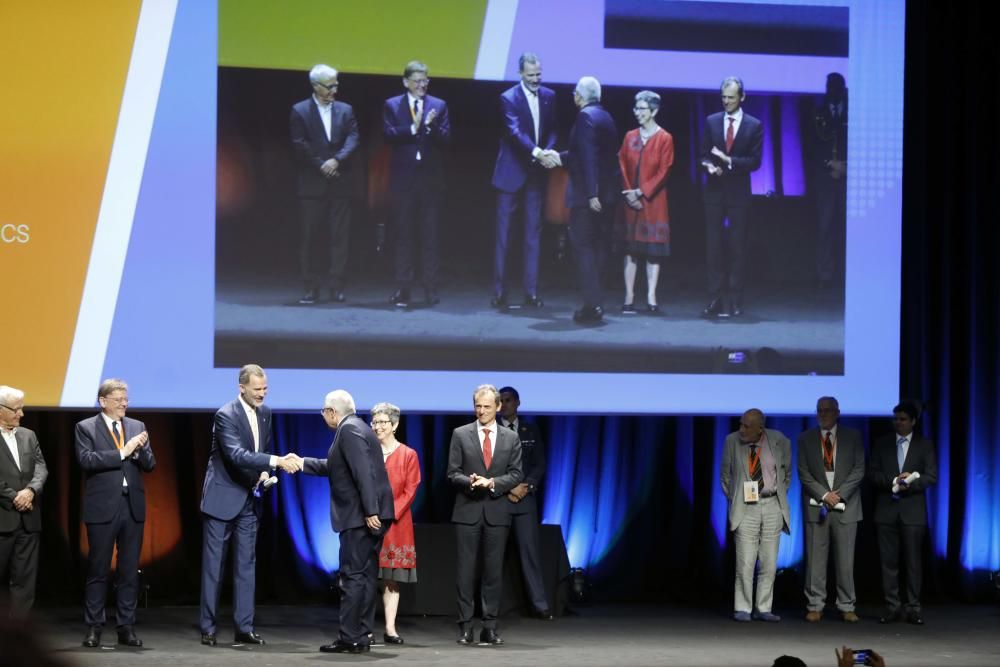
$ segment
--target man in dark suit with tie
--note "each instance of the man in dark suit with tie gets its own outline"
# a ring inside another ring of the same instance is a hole
[[[340,536],[340,576],[339,635],[334,642],[320,647],[320,651],[332,653],[362,653],[370,650],[370,635],[373,631],[378,573],[378,559],[385,533],[395,517],[393,495],[386,471],[379,442],[372,430],[357,414],[353,398],[345,390],[335,390],[326,395],[322,415],[328,427],[337,431],[326,459],[308,458],[303,459],[304,471],[308,474],[328,476],[330,486],[330,508],[332,529]]]
[[[523,420],[518,414],[520,403],[519,392],[513,387],[507,386],[500,389],[502,426],[517,434],[521,444],[523,479],[508,493],[509,511],[512,516],[512,527],[517,543],[525,585],[534,616],[546,620],[553,620],[542,575],[542,565],[540,556],[538,499],[540,492],[539,488],[546,469],[546,461],[544,447],[537,425]]]
[[[540,307],[544,304],[538,297],[538,274],[542,221],[542,206],[546,182],[546,170],[557,165],[555,158],[546,152],[552,150],[556,142],[555,92],[541,85],[542,67],[537,55],[527,52],[519,57],[520,82],[500,95],[502,133],[492,183],[497,192],[496,233],[493,306],[502,309],[508,307],[505,277],[512,217],[520,210],[524,220],[523,261],[523,288],[526,306]]]
[[[504,643],[496,630],[502,590],[502,569],[505,545],[511,520],[507,495],[522,479],[520,440],[511,430],[497,427],[496,414],[500,407],[500,394],[493,385],[481,385],[473,393],[477,421],[454,429],[449,448],[447,478],[457,488],[452,520],[456,529],[457,551],[457,591],[459,635],[458,644],[473,645],[473,621],[477,566],[482,558],[481,580],[482,628],[479,642],[497,646]]]
[[[859,619],[855,611],[854,558],[858,523],[863,519],[859,488],[865,476],[865,454],[860,431],[839,425],[839,404],[836,398],[826,396],[817,401],[817,426],[800,434],[797,441],[798,470],[802,489],[807,565],[804,590],[807,601],[806,621],[820,622],[827,597],[827,561],[833,543],[837,593],[836,606],[845,622],[856,623]]]
[[[427,94],[429,82],[427,65],[419,61],[412,61],[405,66],[402,82],[407,93],[387,99],[383,108],[383,137],[391,147],[389,184],[393,194],[395,258],[395,276],[398,288],[390,300],[399,307],[408,307],[415,276],[414,260],[419,242],[421,264],[421,280],[425,293],[425,300],[430,306],[438,303],[439,263],[437,241],[437,217],[445,186],[443,162],[444,147],[450,143],[451,136],[447,105],[443,100]]]
[[[741,105],[745,98],[743,81],[736,77],[728,77],[722,82],[721,95],[724,111],[710,115],[706,120],[700,144],[701,163],[707,174],[703,198],[705,208],[707,264],[711,300],[702,313],[703,318],[742,316],[746,270],[746,247],[748,212],[751,202],[751,173],[760,167],[762,157],[763,129],[761,122],[743,111]],[[723,226],[728,218],[728,229]]]
[[[919,409],[913,402],[904,401],[893,408],[895,433],[878,439],[872,450],[867,476],[875,488],[875,520],[877,531],[886,611],[878,622],[889,623],[902,619],[904,606],[907,621],[918,626],[924,623],[921,613],[920,596],[922,580],[922,546],[927,524],[927,515],[925,490],[936,483],[938,474],[934,446],[931,441],[914,432],[914,428],[919,416]],[[906,575],[906,600],[901,600],[899,586],[900,542]]]
[[[565,200],[570,212],[569,235],[577,267],[578,281],[583,297],[583,306],[574,313],[574,320],[581,323],[597,323],[603,319],[603,301],[601,285],[602,257],[614,217],[614,205],[620,195],[622,183],[617,155],[619,139],[613,119],[601,105],[601,85],[596,78],[585,76],[580,79],[574,91],[574,102],[579,110],[570,134],[568,150],[559,154],[561,164],[569,168],[569,180]]]
[[[40,495],[48,475],[47,468],[35,432],[20,426],[20,420],[23,416],[24,393],[20,390],[4,385],[0,389],[0,486],[0,576],[5,583],[9,583],[9,595],[10,617],[17,619],[26,618],[34,602],[41,526]]]
[[[102,412],[78,423],[75,429],[75,454],[85,476],[83,519],[86,525],[89,547],[84,616],[89,629],[83,645],[90,648],[98,648],[104,623],[108,581],[113,551],[117,548],[116,624],[119,644],[135,647],[143,646],[134,629],[139,584],[138,571],[146,514],[143,473],[151,472],[156,464],[144,423],[125,416],[128,405],[128,387],[121,379],[109,379],[102,382],[97,393]]]
[[[358,143],[358,129],[351,105],[334,100],[339,86],[337,69],[321,64],[313,67],[309,74],[314,95],[292,106],[290,121],[290,138],[298,167],[297,184],[301,226],[300,249],[300,265],[306,291],[299,303],[309,305],[320,299],[320,289],[327,288],[332,301],[344,302],[344,278],[350,239],[350,197],[356,192],[358,172],[354,165]]]
[[[266,375],[259,365],[249,364],[242,367],[239,374],[239,396],[216,412],[213,423],[213,435],[201,502],[203,525],[200,625],[202,645],[216,646],[217,610],[227,550],[233,546],[233,584],[235,643],[260,645],[266,643],[254,628],[255,564],[256,537],[261,509],[260,494],[270,478],[270,471],[278,466],[290,474],[301,469],[301,459],[292,453],[279,458],[272,454],[272,422],[270,409],[263,404],[268,388]]]
[[[816,265],[818,285],[821,289],[831,288],[838,268],[842,270],[846,218],[847,148],[848,124],[848,92],[843,74],[834,72],[827,75],[826,92],[816,111],[814,118],[815,136],[811,184],[817,205]]]

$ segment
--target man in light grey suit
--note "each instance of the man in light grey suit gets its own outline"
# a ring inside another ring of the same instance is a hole
[[[472,616],[474,612],[477,564],[482,557],[481,583],[482,629],[479,643],[497,645],[504,643],[497,633],[497,619],[500,608],[503,556],[511,521],[508,502],[506,496],[522,479],[520,439],[512,430],[498,427],[496,416],[501,404],[499,391],[493,385],[481,385],[474,392],[474,405],[477,421],[454,429],[450,444],[447,477],[457,490],[452,519],[456,529],[457,555],[457,576],[456,583],[460,632],[458,643],[465,645],[473,644]]]
[[[859,619],[855,611],[854,556],[858,522],[863,518],[859,487],[865,475],[864,451],[861,436],[857,430],[838,425],[839,405],[835,397],[824,396],[817,401],[817,427],[800,433],[797,440],[798,471],[802,487],[807,563],[804,592],[807,600],[806,621],[820,622],[827,595],[827,564],[831,541],[834,547],[837,593],[836,605],[844,621],[855,624]]]
[[[720,475],[722,489],[729,502],[729,528],[736,533],[736,564],[734,621],[750,622],[755,563],[760,562],[757,580],[756,611],[753,617],[766,622],[779,622],[781,617],[771,612],[780,532],[790,533],[790,525],[787,492],[791,477],[791,454],[789,440],[780,432],[764,428],[764,414],[758,409],[750,409],[742,415],[738,432],[730,433],[725,440]]]
[[[24,413],[24,393],[20,390],[4,385],[0,387],[0,577],[0,581],[9,585],[10,617],[17,619],[27,617],[35,598],[40,533],[42,525],[40,495],[48,475],[46,464],[35,433],[19,425]]]

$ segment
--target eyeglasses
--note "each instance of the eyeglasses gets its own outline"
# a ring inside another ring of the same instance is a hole
[[[391,420],[385,419],[381,419],[377,420],[372,420],[371,422],[372,426],[380,426],[391,425]]]
[[[16,407],[12,407],[5,404],[0,404],[0,407],[7,408],[5,409],[9,410],[14,413],[21,412],[23,412],[23,406]]]
[[[417,79],[409,78],[406,80],[416,86],[427,86],[431,80],[429,78]]]
[[[329,92],[331,92],[338,89],[339,85],[337,82],[330,84],[325,84],[321,82],[314,82],[314,85],[319,87]]]
[[[108,402],[120,405],[128,404],[129,400],[127,396],[125,397],[116,397],[106,396],[102,398]]]
[[[647,106],[645,107],[641,107],[637,106],[633,108],[634,113],[635,112],[643,111],[647,111],[651,110],[651,108]]]

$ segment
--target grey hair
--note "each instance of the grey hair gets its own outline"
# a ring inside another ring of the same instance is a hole
[[[473,397],[474,401],[481,394],[489,393],[493,395],[495,403],[499,405],[501,401],[499,392],[493,384],[481,384],[474,390]]]
[[[345,417],[356,413],[356,407],[353,397],[346,391],[341,389],[337,389],[328,393],[325,398],[324,406],[333,409],[339,416]]]
[[[128,386],[126,382],[117,378],[110,378],[101,382],[98,391],[98,398],[104,398],[117,391],[128,392]]]
[[[739,95],[742,97],[745,93],[744,86],[742,79],[738,77],[734,76],[729,76],[724,79],[720,87],[720,91],[730,84],[735,84],[738,88]]]
[[[386,402],[380,402],[371,408],[370,413],[372,417],[374,417],[379,414],[387,416],[394,426],[398,424],[401,412],[400,408],[393,404]]]
[[[403,78],[408,79],[415,73],[422,73],[428,76],[429,72],[429,69],[427,65],[421,61],[417,60],[413,60],[406,64],[403,73]]]
[[[315,84],[322,80],[338,77],[338,71],[334,68],[324,64],[317,64],[310,70],[309,75],[310,83]]]
[[[635,102],[646,102],[651,111],[656,111],[660,108],[661,100],[660,95],[652,91],[646,90],[638,92],[635,96]]]
[[[23,400],[25,395],[23,391],[6,385],[0,385],[0,398],[5,404],[17,402]]]
[[[523,52],[519,58],[518,62],[519,68],[519,72],[523,72],[526,64],[541,64],[539,57],[534,52]]]
[[[758,425],[763,428],[765,423],[765,416],[763,412],[759,409],[755,408],[751,408],[744,413],[745,416],[752,416],[758,420]]]
[[[266,378],[266,374],[261,366],[254,364],[248,364],[243,366],[240,370],[238,378],[238,383],[241,385],[248,385],[251,376]]]
[[[579,81],[576,87],[576,91],[585,102],[596,102],[601,100],[601,84],[596,78],[589,76],[584,76]]]

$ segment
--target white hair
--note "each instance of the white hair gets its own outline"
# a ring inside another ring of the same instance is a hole
[[[324,64],[317,64],[310,70],[309,77],[311,83],[314,84],[320,81],[338,77],[338,72],[336,69]]]
[[[341,417],[345,417],[356,413],[356,407],[353,397],[346,391],[341,389],[337,389],[328,393],[325,398],[324,406],[332,409]]]
[[[589,76],[584,76],[579,81],[576,87],[576,91],[585,102],[596,102],[601,100],[601,84],[596,78]]]
[[[23,400],[25,395],[23,391],[6,385],[0,385],[0,400],[5,404],[12,404]]]

